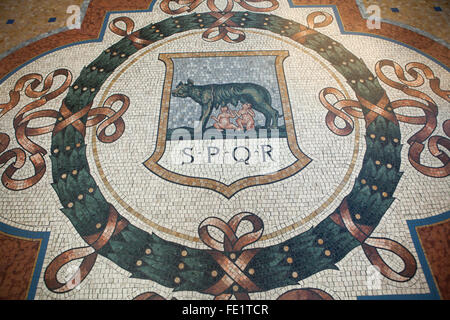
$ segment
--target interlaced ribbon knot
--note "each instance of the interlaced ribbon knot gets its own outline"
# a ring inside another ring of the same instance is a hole
[[[263,230],[263,223],[261,219],[253,214],[244,212],[233,216],[226,224],[221,218],[211,217],[206,219],[199,225],[199,235],[204,244],[212,249],[209,253],[222,269],[225,273],[221,279],[211,287],[203,292],[215,295],[215,299],[219,300],[230,299],[232,294],[226,293],[233,285],[233,290],[237,299],[249,300],[248,292],[260,291],[260,288],[246,275],[245,270],[247,266],[260,249],[254,249],[242,250],[247,246],[255,242],[262,236]],[[238,227],[242,221],[247,221],[252,224],[253,230],[239,237],[236,234]],[[209,227],[213,227],[224,233],[224,239],[222,243],[211,236],[208,230]],[[238,285],[237,288],[234,284]]]
[[[70,249],[58,255],[48,266],[44,275],[44,280],[49,290],[59,293],[64,293],[70,291],[79,285],[86,277],[90,272],[94,265],[100,249],[106,245],[111,238],[121,232],[129,223],[126,219],[123,218],[119,219],[119,214],[111,204],[109,210],[109,214],[107,222],[103,231],[83,238],[89,245],[89,246]],[[70,279],[63,283],[60,282],[57,278],[58,271],[65,265],[71,262],[80,259],[82,259],[80,266]]]
[[[42,75],[35,73],[28,74],[21,77],[10,92],[10,101],[0,105],[0,118],[19,104],[21,97],[21,92],[24,91],[27,97],[37,99],[22,107],[13,118],[13,125],[16,139],[20,147],[7,150],[11,140],[8,134],[0,132],[0,166],[4,165],[14,158],[14,162],[8,165],[1,175],[1,180],[4,186],[11,190],[24,190],[38,183],[46,172],[46,166],[44,158],[48,151],[30,138],[52,132],[53,136],[71,124],[84,138],[86,127],[101,123],[97,129],[97,137],[102,142],[108,143],[116,141],[124,132],[125,126],[122,116],[129,107],[129,98],[121,94],[114,94],[105,101],[102,107],[92,108],[92,102],[76,112],[72,112],[66,105],[65,100],[63,100],[59,111],[50,109],[42,109],[49,102],[58,97],[68,89],[72,82],[72,73],[66,69],[58,69],[46,75],[45,80]],[[26,164],[26,152],[30,154],[29,158],[34,168],[34,175],[23,179],[13,177]],[[32,121],[50,119],[51,123],[37,127],[31,127]],[[64,77],[63,84],[51,91],[56,76]],[[113,134],[106,135],[106,128],[113,124],[115,128]],[[121,108],[116,112],[110,107],[117,102],[121,102]],[[88,119],[85,125],[80,119],[87,115]],[[39,91],[37,87],[43,82],[43,88]]]
[[[235,13],[231,12],[235,3],[248,10],[254,12],[269,12],[278,8],[279,4],[277,0],[227,0],[226,4],[224,9],[219,9],[216,5],[215,0],[206,0],[207,5],[211,11],[209,14],[217,20],[209,26],[202,36],[203,40],[211,42],[222,40],[231,43],[235,43],[243,41],[245,38],[245,34],[242,30],[235,29],[239,26],[231,20]],[[163,12],[173,15],[192,11],[202,3],[206,1],[204,0],[163,0],[160,5]],[[253,3],[268,3],[268,6],[254,6]],[[175,10],[171,8],[170,4],[175,2],[178,6]],[[230,34],[237,36],[232,38]]]
[[[401,282],[410,280],[414,275],[417,268],[416,261],[412,254],[403,246],[399,243],[390,239],[385,238],[371,237],[370,235],[373,231],[374,228],[366,225],[356,224],[353,220],[347,202],[347,197],[342,202],[338,210],[329,217],[340,226],[346,228],[353,237],[360,242],[363,250],[365,254],[371,263],[379,268],[381,274],[391,280]],[[387,250],[397,255],[404,262],[404,267],[402,271],[398,272],[394,270],[383,260],[378,251],[380,249]]]
[[[272,11],[278,8],[279,6],[278,0],[227,0],[226,8],[222,11],[226,12],[231,11],[234,3],[238,4],[249,11],[258,12],[263,12]],[[163,0],[160,5],[161,10],[166,13],[171,15],[178,14],[186,12],[190,12],[200,5],[202,3],[206,1],[204,0]],[[206,0],[208,5],[209,8],[217,8],[215,5],[215,0]],[[252,5],[249,3],[270,3],[270,6],[261,7]],[[179,6],[173,10],[170,6],[171,3],[175,3]]]
[[[307,17],[307,26],[300,25],[300,31],[290,36],[291,39],[302,44],[306,43],[306,37],[309,35],[317,33],[318,32],[313,29],[325,27],[331,24],[334,18],[328,13],[320,11],[310,13]],[[324,17],[323,21],[316,22],[316,17]]]
[[[205,0],[163,0],[160,5],[160,7],[162,11],[168,14],[180,14],[186,12],[190,12],[200,5]],[[175,9],[170,8],[170,3],[172,3],[175,2],[179,7]]]
[[[406,141],[410,146],[408,153],[409,161],[414,168],[423,174],[432,177],[446,177],[450,175],[450,155],[441,149],[445,148],[450,151],[450,119],[445,119],[442,125],[445,136],[437,135],[431,136],[437,127],[438,106],[435,101],[427,94],[411,87],[419,87],[425,83],[425,78],[414,69],[420,69],[429,81],[430,88],[437,95],[446,101],[450,103],[450,91],[440,89],[440,79],[436,77],[431,69],[422,63],[410,63],[405,66],[406,72],[414,79],[408,80],[402,67],[391,60],[381,60],[374,66],[379,80],[393,88],[400,90],[409,96],[423,100],[423,102],[413,99],[402,99],[394,101],[390,101],[385,92],[377,103],[372,103],[358,95],[356,100],[346,99],[342,92],[334,88],[323,88],[319,94],[319,100],[328,111],[325,119],[327,127],[336,134],[343,136],[350,134],[353,130],[353,118],[365,119],[366,129],[379,115],[396,125],[400,122],[424,126]],[[443,164],[439,167],[433,167],[422,164],[421,157],[427,140],[428,152]],[[414,116],[397,113],[396,109],[405,107],[423,110],[424,116]],[[400,82],[395,81],[387,77],[382,69],[388,67],[393,68],[396,75]],[[336,118],[343,120],[345,125],[342,129],[335,124]],[[333,96],[337,101],[331,104],[327,98],[328,94]],[[369,112],[363,113],[363,108]]]
[[[126,37],[132,42],[136,49],[141,49],[146,46],[154,42],[149,40],[143,39],[139,36],[139,31],[133,32],[135,25],[134,21],[130,18],[122,16],[114,19],[109,25],[109,29],[114,33],[120,36]],[[125,29],[120,28],[116,23],[121,22],[125,23]]]

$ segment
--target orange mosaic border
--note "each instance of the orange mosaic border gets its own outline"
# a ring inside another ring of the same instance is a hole
[[[0,60],[0,80],[13,70],[32,59],[42,54],[60,47],[83,41],[89,40],[98,39],[107,13],[115,11],[122,11],[143,10],[148,9],[152,2],[151,0],[132,0],[128,1],[116,0],[111,0],[105,1],[94,0],[89,3],[88,9],[87,9],[80,29],[73,29],[64,31],[39,40],[17,50]]]
[[[91,1],[84,17],[81,29],[74,29],[65,31],[39,40],[17,50],[0,60],[0,80],[10,72],[30,60],[53,49],[78,42],[89,40],[98,39],[107,13],[114,11],[123,11],[144,10],[149,8],[152,4],[152,0],[132,0],[128,1],[114,0],[104,1],[95,0]],[[358,6],[354,0],[292,0],[293,5],[335,5],[338,11],[345,30],[349,32],[357,32],[377,35],[402,42],[419,50],[438,60],[446,66],[450,66],[450,57],[449,50],[444,46],[431,39],[404,28],[386,23],[382,22],[381,29],[367,29],[366,20],[362,18]]]
[[[32,239],[10,234],[0,231],[0,251],[1,255],[0,270],[0,300],[7,299],[24,300],[27,298],[31,285],[34,272],[37,262],[42,242],[42,239]]]
[[[425,256],[429,264],[431,273],[437,286],[436,286],[442,299],[446,300],[450,300],[450,273],[449,268],[450,264],[448,257],[450,246],[448,239],[450,228],[450,219],[438,223],[416,227],[416,231]]]
[[[448,67],[450,67],[450,58],[449,49],[443,45],[425,36],[419,34],[411,30],[385,22],[381,22],[381,29],[367,29],[367,20],[362,17],[358,6],[355,0],[290,0],[293,4],[298,6],[317,5],[333,5],[337,8],[343,27],[346,32],[355,32],[380,36],[384,38],[395,40],[415,48],[429,55]]]

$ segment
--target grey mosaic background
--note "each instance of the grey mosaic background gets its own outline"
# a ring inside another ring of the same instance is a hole
[[[173,90],[181,80],[184,84],[189,79],[194,80],[194,85],[198,85],[251,82],[258,84],[264,87],[270,92],[272,99],[272,107],[279,111],[280,115],[283,114],[277,78],[275,68],[275,56],[253,56],[249,57],[215,57],[193,58],[173,58],[174,66]],[[168,129],[174,129],[185,126],[194,127],[194,121],[199,120],[201,116],[201,106],[189,98],[181,98],[171,97],[170,103]],[[255,110],[255,126],[264,126],[264,116]],[[228,106],[233,110],[238,110],[242,107],[239,102],[238,106]],[[212,111],[212,116],[216,116],[220,113],[218,109]],[[211,118],[207,125],[208,127],[213,125],[214,121]],[[280,117],[279,122],[280,126],[284,125],[284,120]],[[234,118],[231,122],[235,123]]]

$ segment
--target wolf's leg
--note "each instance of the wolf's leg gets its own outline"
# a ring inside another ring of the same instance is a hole
[[[265,126],[267,128],[277,128],[278,126],[278,115],[279,115],[278,111],[265,102],[262,102],[260,106],[263,111],[262,112],[264,115],[266,119]]]
[[[257,111],[263,114],[265,119],[265,123],[264,127],[266,128],[268,128],[270,127],[271,119],[271,115],[266,107],[264,103],[260,103],[262,104],[256,104],[252,105],[252,108]]]
[[[279,113],[276,109],[272,108],[271,109],[273,110],[272,115],[272,128],[278,128],[278,121]]]
[[[200,120],[202,125],[202,132],[205,132],[208,121],[212,112],[212,107],[211,103],[208,103],[206,106],[202,105],[202,116]]]

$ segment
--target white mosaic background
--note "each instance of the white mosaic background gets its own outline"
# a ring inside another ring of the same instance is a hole
[[[198,50],[205,42],[197,34],[176,41],[177,46],[170,47],[170,43],[146,55],[139,61],[131,66],[111,87],[109,94],[126,92],[133,104],[124,117],[127,128],[120,140],[113,144],[98,145],[100,162],[108,180],[122,199],[134,209],[156,223],[193,236],[197,236],[198,223],[207,217],[213,215],[227,220],[236,213],[243,211],[249,211],[257,214],[265,220],[265,233],[274,232],[303,218],[323,203],[342,181],[352,157],[354,136],[340,138],[330,132],[324,124],[326,110],[319,105],[317,87],[338,86],[337,82],[332,80],[331,75],[316,61],[291,45],[265,38],[263,43],[260,35],[249,34],[245,42],[240,44],[233,44],[232,50],[241,50],[249,47],[253,50],[263,49],[270,50],[289,50],[290,56],[285,62],[286,79],[298,143],[303,152],[312,159],[311,163],[298,174],[279,183],[253,187],[241,191],[229,200],[210,190],[189,188],[165,181],[150,172],[142,163],[151,156],[155,148],[161,95],[165,70],[165,65],[157,60],[159,52],[177,52],[181,46],[186,52]],[[258,167],[238,165],[229,169],[229,164],[224,165],[219,172],[216,165],[208,166],[176,165],[177,161],[172,161],[172,143],[168,144],[167,155],[158,163],[172,171],[188,175],[214,178],[229,184],[241,177],[259,173]],[[230,50],[230,45],[224,42],[217,42],[206,47],[205,51],[221,51]],[[280,168],[292,163],[295,158],[289,152],[285,152],[286,156],[281,159]],[[305,80],[298,81],[298,73],[304,74]],[[203,146],[218,142],[207,141]],[[283,142],[279,148],[288,149]],[[140,70],[141,74],[136,76],[136,70]],[[180,215],[188,221],[178,219]],[[185,155],[181,159],[189,159]],[[230,141],[226,144],[234,144]],[[135,186],[147,186],[142,188]]]
[[[230,45],[223,42],[209,43],[201,41],[198,34],[165,45],[145,57],[151,61],[145,68],[137,66],[127,71],[111,89],[110,93],[125,93],[131,97],[131,106],[125,116],[126,132],[120,140],[110,145],[98,144],[101,162],[109,180],[121,198],[154,222],[190,235],[196,235],[198,223],[208,216],[216,216],[226,219],[241,211],[249,211],[258,214],[265,222],[265,234],[278,230],[305,217],[328,197],[341,181],[347,170],[353,148],[354,133],[347,137],[337,137],[327,130],[324,121],[326,112],[317,99],[318,90],[328,86],[338,87],[336,81],[310,57],[292,46],[279,41],[267,43],[268,37],[248,32],[244,43]],[[190,51],[192,47],[206,51],[232,50],[287,49],[290,53],[284,64],[298,141],[303,152],[312,158],[313,162],[296,176],[271,185],[250,188],[240,192],[228,201],[213,191],[187,188],[163,180],[151,174],[141,163],[154,151],[160,94],[162,90],[164,67],[156,58],[158,52]],[[51,187],[50,159],[46,156],[48,174],[35,186],[19,193],[2,188],[0,199],[0,221],[22,229],[51,232],[43,269],[60,253],[71,248],[85,245],[70,223],[61,212],[57,196]],[[395,194],[397,199],[385,215],[373,236],[390,237],[407,247],[418,260],[406,221],[428,217],[450,210],[450,178],[432,179],[417,172],[407,161],[407,144],[402,151],[402,169],[404,173]],[[361,248],[356,248],[338,264],[339,270],[326,270],[300,282],[298,286],[287,287],[251,295],[251,299],[273,299],[292,288],[313,287],[325,290],[336,299],[353,299],[362,295],[427,293],[428,289],[419,261],[416,276],[407,283],[398,283],[381,278],[381,290],[368,290],[366,282],[369,263]],[[55,294],[46,289],[42,270],[35,299],[130,299],[146,291],[154,291],[166,298],[211,299],[209,296],[193,292],[174,292],[151,281],[128,278],[129,274],[105,258],[99,257],[93,269],[78,290],[63,294]],[[422,62],[432,68],[444,88],[448,88],[450,76],[440,66],[414,51],[394,43],[373,37],[341,35],[336,20],[331,25],[319,30],[340,42],[353,53],[362,58],[371,70],[379,59],[391,59],[403,65],[411,61]],[[103,49],[120,40],[116,35],[107,31],[102,43],[83,44],[50,53],[19,70],[0,86],[1,102],[7,100],[9,90],[21,76],[31,72],[38,72],[45,75],[58,67],[68,68],[77,76],[81,68],[96,58]],[[351,189],[354,178],[360,169],[364,148],[364,142],[359,147],[358,160],[350,180],[329,207],[300,228],[273,239],[257,243],[260,247],[283,241],[312,227],[328,215]],[[304,22],[308,14],[318,8],[288,9],[288,5],[283,1],[274,14]],[[127,15],[135,20],[136,29],[166,17],[155,5],[155,13],[135,13]],[[432,96],[440,108],[438,124],[449,118],[450,106],[425,86],[420,89]],[[151,232],[148,225],[124,211],[103,186],[102,193],[128,219],[137,226]],[[13,136],[12,119],[16,112],[12,111],[1,119],[1,130]],[[403,143],[418,130],[417,126],[401,124]],[[164,238],[198,248],[205,246],[159,233]],[[46,149],[50,148],[50,135],[32,138]],[[101,184],[90,148],[88,158],[94,178]],[[391,101],[406,97],[402,94],[386,88]],[[29,162],[26,169],[16,176],[24,177],[34,171]],[[62,96],[45,106],[59,109]],[[398,259],[382,253],[383,258],[394,265],[398,264]],[[432,165],[440,164],[424,154],[424,163]],[[444,134],[440,126],[434,134]],[[110,15],[110,21],[121,14]],[[100,103],[100,93],[94,102]],[[330,8],[321,9],[333,14]],[[86,139],[90,145],[90,131]],[[10,147],[18,146],[13,140]]]

